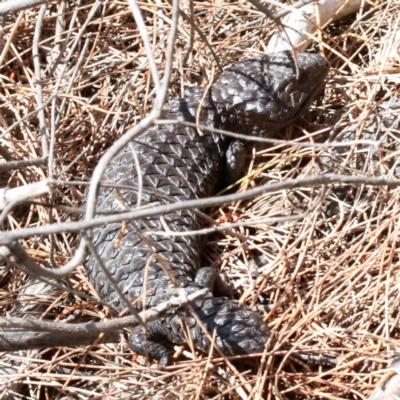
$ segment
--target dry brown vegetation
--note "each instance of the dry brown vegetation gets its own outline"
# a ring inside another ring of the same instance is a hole
[[[218,265],[235,285],[235,294],[242,302],[259,308],[271,328],[271,341],[264,355],[241,360],[210,358],[199,354],[194,361],[183,356],[164,370],[148,369],[144,359],[133,355],[124,336],[119,343],[51,349],[5,354],[0,359],[3,396],[18,399],[90,398],[175,399],[365,399],[383,376],[392,357],[399,352],[399,321],[400,285],[399,188],[329,185],[320,202],[321,186],[275,193],[210,210],[210,215],[220,222],[252,221],[249,227],[231,228],[238,235],[224,234],[212,235],[206,239],[204,265]],[[304,119],[279,137],[312,144],[338,138],[353,128],[361,138],[365,130],[391,138],[379,151],[364,146],[364,157],[357,146],[339,148],[339,162],[332,164],[320,162],[327,149],[276,144],[263,150],[249,151],[249,174],[239,187],[240,191],[269,182],[275,182],[329,171],[364,176],[397,177],[398,131],[383,129],[377,105],[397,94],[400,70],[396,44],[399,21],[398,2],[370,2],[359,15],[353,15],[331,24],[311,47],[328,58],[333,66],[325,87]],[[110,1],[101,3],[68,62],[58,93],[55,117],[61,119],[52,125],[51,104],[44,109],[54,176],[64,184],[55,187],[52,197],[36,199],[42,203],[78,207],[94,167],[106,149],[130,127],[135,125],[151,108],[155,93],[148,63],[148,57],[127,1]],[[188,1],[182,6],[205,35],[222,65],[262,54],[275,26],[247,2],[221,1],[194,1],[191,9]],[[0,125],[2,132],[38,106],[32,50],[38,12],[38,8],[10,15],[4,21],[0,77]],[[36,318],[74,322],[114,318],[107,308],[57,289],[29,295],[23,291],[32,283],[23,272],[4,264],[0,276],[1,315],[23,316],[32,315]],[[53,60],[61,49],[66,57],[75,38],[97,1],[93,0],[76,1],[50,1],[43,20],[39,49],[44,101],[54,94],[62,62],[52,72]],[[183,97],[187,85],[207,85],[219,72],[210,50],[186,21],[179,20],[169,98]],[[1,138],[0,154],[5,161],[30,160],[44,156],[37,113]],[[79,238],[73,233],[30,237],[21,242],[32,258],[48,267],[65,264],[72,256]],[[170,21],[170,4],[163,0],[138,1],[148,30],[158,71],[162,78]],[[76,219],[72,211],[24,202],[6,215],[3,230],[16,230]],[[46,164],[2,171],[0,187],[17,187],[42,180],[49,174]],[[95,296],[81,266],[63,283]],[[304,219],[285,221],[285,217],[306,213]],[[253,220],[282,217],[266,225]],[[51,140],[51,126],[56,128]]]

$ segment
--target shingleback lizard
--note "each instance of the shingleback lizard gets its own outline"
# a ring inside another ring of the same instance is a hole
[[[167,260],[179,285],[193,292],[203,287],[209,288],[208,294],[194,301],[191,305],[211,337],[215,328],[217,335],[216,343],[226,355],[248,354],[262,351],[269,336],[268,327],[259,314],[227,297],[215,297],[212,292],[215,283],[223,290],[224,285],[216,272],[210,268],[201,268],[201,239],[195,235],[166,237],[147,233],[150,249],[139,232],[165,230],[160,219],[153,217],[127,224],[120,241],[121,224],[115,223],[95,228],[93,238],[95,246],[106,267],[129,301],[134,301],[146,292],[145,305],[140,300],[134,304],[139,311],[167,300],[166,289],[174,286],[154,257],[147,263],[153,251]],[[143,189],[141,206],[209,197],[221,176],[235,177],[237,164],[241,164],[241,145],[227,137],[204,130],[201,135],[196,128],[170,124],[154,126],[120,152],[110,163],[104,177],[104,181],[132,187],[117,189],[102,187],[98,195],[97,210],[108,211],[137,207],[138,169],[132,152],[137,153]],[[312,102],[329,70],[329,62],[318,54],[296,53],[296,64],[292,52],[282,52],[256,59],[251,59],[236,63],[227,68],[209,90],[201,107],[200,124],[244,134],[266,137],[296,121]],[[170,362],[169,351],[159,342],[165,338],[176,344],[186,343],[180,316],[176,315],[149,323],[145,339],[142,327],[135,328],[130,338],[132,350],[158,360],[163,367]],[[198,108],[205,90],[197,87],[188,90],[185,98],[171,101],[165,118],[195,122]],[[124,306],[93,259],[89,257],[86,266],[89,277],[100,297],[120,312]],[[182,210],[164,215],[164,221],[172,232],[184,232],[202,229],[203,219],[193,210]],[[185,310],[192,341],[197,350],[209,351],[210,342],[190,312]]]

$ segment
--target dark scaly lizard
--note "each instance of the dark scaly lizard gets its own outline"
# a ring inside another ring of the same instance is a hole
[[[291,52],[281,52],[257,59],[250,59],[228,67],[210,89],[202,106],[200,124],[244,134],[267,137],[297,120],[312,102],[329,69],[329,63],[318,54],[296,53],[298,72]],[[133,147],[139,160],[143,189],[141,204],[147,206],[151,203],[168,203],[171,198],[178,201],[211,196],[221,175],[227,175],[235,180],[242,153],[240,142],[232,141],[227,137],[204,130],[202,137],[196,129],[179,125],[154,126],[120,152],[111,162],[104,176],[104,180],[131,187],[138,184],[137,170],[132,151]],[[200,238],[194,235],[165,237],[147,234],[153,250],[167,260],[179,285],[193,292],[203,287],[209,288],[209,293],[190,304],[211,336],[216,328],[218,346],[227,355],[248,354],[262,351],[269,336],[268,328],[261,316],[247,307],[225,297],[214,297],[212,291],[215,282],[223,292],[224,286],[218,274],[209,268],[201,268]],[[129,301],[134,301],[146,292],[145,308],[151,307],[168,299],[165,290],[174,286],[154,257],[145,271],[145,266],[152,253],[132,224],[128,222],[122,239],[115,249],[122,225],[114,223],[94,229],[94,244],[106,267]],[[147,354],[164,366],[170,362],[169,351],[158,342],[166,338],[177,345],[187,342],[181,328],[181,316],[176,315],[149,323],[145,339],[142,327],[134,328],[130,340],[130,347],[139,354]],[[97,210],[110,211],[136,206],[138,201],[136,188],[117,190],[103,187],[98,195]],[[204,93],[203,88],[192,88],[187,91],[186,98],[171,101],[166,118],[195,122],[199,103]],[[91,281],[101,297],[119,311],[125,308],[92,257],[87,260],[87,271]],[[204,225],[201,217],[190,209],[164,215],[164,220],[172,232],[185,232],[201,229]],[[210,342],[190,312],[185,310],[192,340],[195,347],[203,351],[209,351]],[[152,217],[135,222],[140,232],[164,230],[161,219]],[[140,312],[144,306],[140,300],[134,305]]]

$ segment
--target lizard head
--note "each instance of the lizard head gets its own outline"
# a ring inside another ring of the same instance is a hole
[[[223,122],[232,131],[266,136],[269,132],[273,132],[289,125],[299,118],[308,107],[315,97],[330,68],[329,62],[322,56],[315,54],[284,51],[257,59],[251,59],[236,63],[224,71],[222,75],[212,87],[211,98]]]

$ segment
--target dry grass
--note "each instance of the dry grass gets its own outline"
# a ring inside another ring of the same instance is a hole
[[[218,263],[234,283],[242,302],[264,308],[273,338],[262,364],[257,357],[231,364],[221,359],[188,361],[183,357],[164,371],[148,370],[143,359],[130,353],[125,338],[119,344],[61,348],[2,356],[3,391],[13,398],[52,399],[65,394],[76,398],[229,399],[249,398],[314,399],[364,399],[386,373],[381,371],[399,350],[399,216],[398,189],[359,187],[327,188],[323,203],[302,220],[241,228],[236,231],[248,238],[245,242],[230,236],[213,236],[208,239],[205,264]],[[66,69],[66,79],[59,89],[59,100],[67,99],[54,139],[54,174],[66,184],[56,189],[53,200],[58,205],[79,206],[84,186],[72,182],[87,182],[97,161],[113,141],[148,112],[155,95],[148,67],[148,59],[128,4],[123,1],[110,1],[99,8]],[[399,68],[397,59],[384,60],[398,30],[399,17],[398,3],[378,2],[370,4],[362,19],[352,16],[330,25],[323,36],[323,51],[332,64],[332,71],[324,92],[301,124],[282,134],[284,138],[297,138],[310,143],[327,139],[327,132],[339,136],[347,129],[363,130],[374,122],[366,117],[376,104],[396,94]],[[196,22],[210,42],[222,65],[261,54],[274,27],[249,5],[238,2],[194,2]],[[37,107],[31,51],[37,11],[7,17],[3,37],[11,44],[1,53],[0,124],[3,130]],[[2,315],[9,313],[14,316],[33,314],[38,318],[76,321],[112,318],[108,310],[61,291],[53,290],[38,296],[21,296],[28,281],[23,273],[3,267],[0,296]],[[243,183],[240,190],[264,183],[320,173],[320,149],[277,145],[252,154],[251,169],[258,172]],[[209,50],[192,31],[189,23],[180,20],[169,98],[182,97],[184,87],[195,84],[206,85],[217,71]],[[227,205],[211,214],[215,219],[233,221],[303,213],[318,198],[321,187],[282,193],[269,194],[245,203]],[[1,155],[6,161],[40,158],[42,150],[37,116],[21,124],[1,141]],[[77,243],[76,235],[66,234],[49,237],[34,237],[23,243],[31,256],[45,265],[67,263]],[[154,48],[154,58],[162,75],[170,19],[157,18],[157,12],[170,8],[166,2],[150,0],[140,4]],[[15,230],[69,219],[72,215],[41,205],[19,205],[6,217],[6,228]],[[359,175],[395,177],[395,157],[388,159],[369,157],[361,166],[354,162],[358,149],[340,148],[343,172]],[[51,51],[57,43],[55,36],[57,6],[52,1],[44,20],[40,48],[42,73],[45,77],[51,66]],[[66,54],[95,1],[87,0],[78,8],[74,2],[66,2],[64,40],[71,31]],[[42,166],[2,172],[0,187],[15,187],[43,179],[48,172]],[[95,295],[81,267],[72,274],[68,285]],[[53,94],[57,78],[52,75],[43,79],[44,98]],[[80,57],[81,62],[69,93],[67,87]],[[20,389],[9,384],[21,380],[23,397],[11,393]],[[18,365],[13,373],[4,369],[14,363]],[[396,147],[396,132],[392,132],[392,146]],[[73,27],[69,30],[72,14],[76,10]],[[50,108],[46,108],[46,119],[50,122]]]

